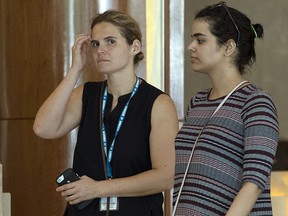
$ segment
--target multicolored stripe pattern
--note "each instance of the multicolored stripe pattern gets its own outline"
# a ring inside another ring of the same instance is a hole
[[[173,196],[175,203],[194,142],[203,126],[207,124],[202,132],[196,145],[193,157],[176,212],[176,216],[185,215],[191,215],[195,216],[208,215],[210,216],[225,215],[241,187],[244,182],[251,182],[256,184],[262,191],[250,215],[272,215],[272,211],[270,195],[270,175],[278,141],[279,132],[276,108],[269,94],[252,84],[250,84],[239,89],[232,94],[217,113],[210,120],[209,118],[223,99],[209,100],[208,96],[211,89],[207,89],[199,92],[192,99],[190,103],[184,125],[179,132],[176,138],[176,168],[174,192]]]

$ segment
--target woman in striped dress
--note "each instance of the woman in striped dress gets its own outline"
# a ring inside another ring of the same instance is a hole
[[[173,201],[174,206],[173,215],[192,215],[197,216],[230,215],[234,216],[255,215],[272,215],[272,210],[270,192],[270,175],[274,158],[276,151],[279,133],[278,128],[277,112],[270,95],[255,85],[245,80],[243,76],[247,67],[252,65],[256,58],[254,46],[254,39],[263,37],[263,27],[259,24],[252,24],[249,18],[237,10],[227,6],[223,1],[218,4],[206,7],[196,14],[195,19],[192,24],[191,42],[188,48],[191,58],[192,67],[194,71],[208,75],[213,87],[198,92],[190,101],[184,124],[176,138],[176,168]]]

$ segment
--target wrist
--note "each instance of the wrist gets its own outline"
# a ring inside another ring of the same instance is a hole
[[[73,75],[72,74],[78,77],[78,79],[81,74],[83,70],[78,68],[74,66],[71,66],[68,70],[67,75],[69,74]]]

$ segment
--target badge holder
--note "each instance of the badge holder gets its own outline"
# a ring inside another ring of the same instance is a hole
[[[119,207],[118,198],[116,197],[107,197],[109,198],[104,197],[106,198],[101,198],[100,201],[100,206],[99,204],[100,211],[107,211],[108,205],[109,207],[109,211],[117,211]]]

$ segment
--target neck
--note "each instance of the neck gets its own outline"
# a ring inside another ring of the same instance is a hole
[[[133,72],[133,75],[128,76],[126,75],[118,76],[114,76],[110,75],[107,77],[108,91],[111,95],[112,94],[115,99],[122,95],[128,94],[128,93],[132,92],[134,86],[136,81],[136,76]]]
[[[213,87],[210,93],[209,99],[216,99],[225,96],[234,88],[240,83],[245,80],[242,76],[238,76],[240,77],[235,77],[232,79],[223,78],[217,82],[218,81],[212,81]]]

